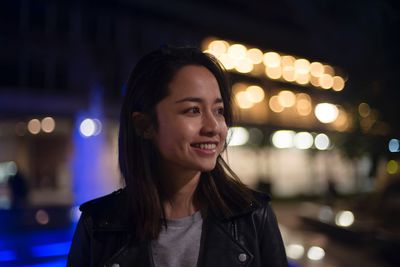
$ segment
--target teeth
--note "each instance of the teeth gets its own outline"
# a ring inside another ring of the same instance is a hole
[[[195,145],[201,149],[204,149],[211,150],[216,148],[216,144],[197,144]]]

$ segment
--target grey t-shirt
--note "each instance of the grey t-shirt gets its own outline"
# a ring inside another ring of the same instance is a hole
[[[199,253],[202,224],[203,220],[200,211],[199,211],[190,216],[178,219],[171,220],[167,220],[167,230],[164,226],[161,231],[158,239],[151,242],[154,263],[155,267],[196,267]]]

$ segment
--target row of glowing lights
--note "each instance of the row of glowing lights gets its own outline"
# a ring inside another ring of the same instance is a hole
[[[310,96],[304,93],[300,93],[296,94],[288,90],[282,90],[276,95],[271,96],[269,100],[269,106],[272,111],[276,113],[280,113],[286,109],[295,106],[298,113],[302,116],[308,116],[312,111],[312,104]],[[254,85],[247,86],[243,84],[239,83],[233,86],[233,90],[235,93],[235,100],[240,109],[250,109],[256,104],[262,102],[265,98],[265,92],[261,87]],[[315,106],[314,113],[317,119],[322,123],[332,123],[339,117],[339,110],[338,106],[330,103],[320,103]]]
[[[334,221],[337,226],[342,227],[350,227],[354,222],[354,214],[350,211],[345,210],[343,211],[339,211],[334,217]],[[286,253],[288,257],[295,260],[299,260],[304,256],[305,252],[305,248],[302,244],[298,244],[294,243],[286,246]],[[325,252],[324,249],[318,246],[311,246],[307,252],[307,258],[311,260],[316,261],[322,260],[325,256]],[[326,206],[321,208],[318,216],[321,221],[328,222],[332,220],[333,216],[333,212],[331,208]]]
[[[311,133],[305,132],[296,132],[289,130],[278,130],[272,134],[271,141],[274,147],[281,149],[288,148],[295,148],[303,150],[308,149],[314,147],[319,150],[326,150],[331,148],[331,143],[329,137],[325,134],[322,133],[318,134],[314,137]],[[228,146],[238,146],[245,145],[249,140],[250,135],[248,129],[241,127],[230,127],[228,135]]]
[[[16,130],[19,135],[23,135],[26,129],[32,134],[35,135],[39,134],[40,132],[49,133],[54,132],[56,125],[55,120],[51,117],[46,117],[40,120],[38,119],[32,119],[26,124],[22,122],[17,123]],[[90,118],[86,118],[80,122],[79,127],[79,131],[82,136],[87,137],[96,136],[101,133],[102,127],[102,123],[98,119]]]
[[[212,54],[219,59],[219,60],[227,70],[235,70],[241,73],[246,73],[259,74],[263,73],[269,78],[275,80],[281,79],[285,81],[302,85],[306,85],[310,84],[315,87],[319,87],[323,89],[332,89],[335,91],[340,91],[344,89],[345,85],[345,80],[340,76],[335,74],[334,68],[332,66],[318,62],[312,62],[303,58],[296,58],[290,55],[281,55],[276,52],[268,52],[264,53],[258,48],[248,48],[242,44],[230,44],[226,41],[222,40],[214,40],[204,45],[205,52]]]
[[[16,130],[19,135],[24,135],[26,128],[31,134],[36,135],[40,133],[40,132],[49,133],[53,132],[55,129],[56,125],[55,120],[51,117],[46,117],[40,120],[38,119],[32,119],[26,124],[23,122],[19,122],[16,126]]]

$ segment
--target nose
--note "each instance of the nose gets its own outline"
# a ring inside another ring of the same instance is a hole
[[[202,122],[201,134],[208,136],[213,136],[217,134],[218,132],[219,127],[219,123],[217,119],[213,113],[211,112],[207,112],[204,116]]]

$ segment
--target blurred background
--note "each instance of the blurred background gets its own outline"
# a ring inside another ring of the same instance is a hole
[[[331,267],[354,266],[400,266],[400,190],[399,59],[399,7],[397,1],[381,0],[353,1],[317,1],[307,0],[257,1],[253,0],[195,1],[127,0],[101,1],[1,0],[0,5],[0,266],[64,266],[75,224],[79,215],[78,206],[85,201],[111,192],[121,187],[117,161],[117,141],[119,108],[129,72],[140,56],[164,44],[197,46],[217,57],[229,72],[233,88],[237,122],[230,132],[230,145],[226,156],[231,166],[248,186],[271,193],[283,236],[290,266],[326,266]]]

